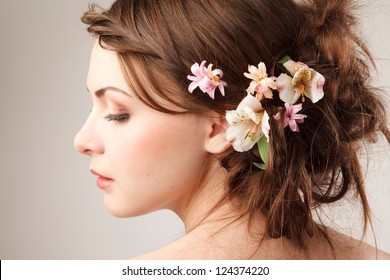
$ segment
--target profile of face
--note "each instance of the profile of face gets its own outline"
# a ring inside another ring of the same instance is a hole
[[[208,118],[193,114],[173,115],[160,112],[152,109],[137,99],[127,83],[121,68],[120,62],[115,52],[104,49],[97,42],[92,51],[87,83],[93,103],[93,108],[84,125],[75,137],[74,143],[77,150],[90,157],[90,169],[93,174],[99,176],[97,183],[104,193],[104,203],[107,209],[114,215],[120,217],[127,217],[139,215],[161,209],[170,209],[176,212],[182,211],[193,193],[200,183],[200,178],[209,154],[205,148],[205,137],[209,134],[210,122]]]

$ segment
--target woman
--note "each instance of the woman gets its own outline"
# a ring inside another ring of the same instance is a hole
[[[375,140],[380,131],[390,140],[385,109],[377,92],[368,83],[370,74],[367,61],[372,62],[369,51],[353,31],[352,1],[320,0],[295,3],[287,0],[176,1],[116,0],[108,11],[100,10],[93,6],[81,17],[90,32],[99,37],[93,49],[87,83],[94,105],[89,118],[74,140],[77,149],[91,158],[90,171],[98,177],[97,184],[104,192],[105,207],[113,214],[120,217],[130,217],[161,209],[172,209],[185,224],[186,235],[168,246],[140,257],[146,259],[363,259],[390,258],[389,254],[327,228],[315,221],[315,209],[341,199],[350,192],[356,193],[363,208],[365,227],[371,222],[361,169],[356,155],[363,140]]]

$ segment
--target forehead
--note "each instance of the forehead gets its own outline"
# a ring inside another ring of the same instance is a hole
[[[116,53],[112,51],[104,49],[96,42],[91,52],[90,65],[87,80],[87,85],[91,92],[101,88],[110,86],[120,88],[124,90],[128,90],[128,86],[125,78],[122,71],[120,62],[118,58]]]
[[[126,79],[122,69],[120,60],[116,52],[102,48],[97,41],[96,41],[91,54],[90,64],[87,81],[87,86],[90,92],[95,92],[99,89],[107,87],[116,87],[133,95],[140,101],[151,108],[156,110],[156,108],[144,102],[144,100],[153,99],[159,107],[177,112],[187,112],[183,108],[178,106],[151,90],[144,93],[141,88],[137,84],[137,80],[143,82],[142,86],[148,88],[150,85],[147,75],[141,71],[142,67],[138,65],[136,61],[132,61],[133,65],[136,69],[141,69],[133,76],[137,76],[134,81],[132,73],[129,77],[129,80]],[[170,84],[165,82],[164,88],[168,88]],[[176,91],[176,88],[170,90],[170,92]],[[167,77],[164,81],[168,81]],[[179,94],[183,94],[180,91]]]

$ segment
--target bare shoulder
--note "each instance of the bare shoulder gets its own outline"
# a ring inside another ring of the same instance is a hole
[[[175,248],[175,246],[167,246],[162,248],[142,255],[129,259],[132,260],[199,260],[210,259],[210,256],[206,254],[200,250],[191,250],[194,248],[190,248],[187,250],[180,248]]]
[[[176,260],[197,259],[202,259],[202,257],[197,255],[199,252],[189,244],[185,243],[186,239],[187,238],[183,237],[161,248],[151,252],[132,258],[131,260]]]
[[[308,243],[308,252],[305,253],[284,244],[282,247],[278,246],[263,246],[259,251],[263,252],[257,257],[260,259],[307,259],[327,259],[350,260],[364,260],[385,259],[390,260],[390,254],[361,241],[333,230],[326,229],[332,244],[333,250],[325,239],[320,236],[315,237]],[[186,260],[190,259],[194,260],[217,259],[231,259],[233,255],[226,255],[226,250],[218,250],[211,244],[200,244],[201,242],[190,239],[186,236],[164,247],[152,252],[133,258],[131,260]]]
[[[333,230],[329,230],[328,232],[333,244],[336,256],[336,259],[353,260],[363,260],[386,259],[390,260],[390,254],[372,246],[364,242],[338,232]]]

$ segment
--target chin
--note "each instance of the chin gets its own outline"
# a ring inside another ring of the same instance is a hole
[[[151,211],[147,211],[147,209],[138,209],[132,208],[128,206],[120,205],[120,203],[116,203],[105,200],[105,201],[104,205],[107,211],[112,215],[118,218],[128,218],[135,217],[150,213]]]
[[[135,217],[131,215],[127,215],[125,212],[115,209],[116,210],[110,209],[105,208],[109,211],[109,213],[112,215],[118,218],[124,218]]]

